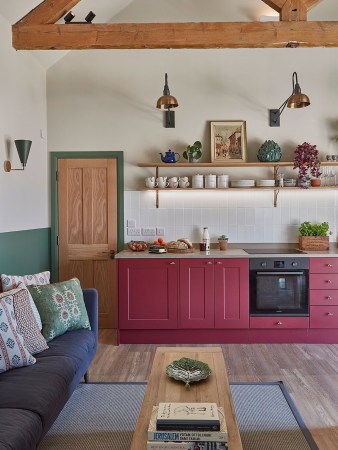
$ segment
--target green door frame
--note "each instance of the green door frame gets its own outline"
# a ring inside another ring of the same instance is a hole
[[[59,263],[57,243],[58,233],[58,196],[57,179],[58,159],[96,159],[100,158],[107,159],[111,158],[116,159],[117,163],[117,217],[118,251],[122,250],[124,246],[124,176],[123,153],[122,151],[114,152],[116,151],[99,151],[87,152],[82,151],[78,152],[51,152],[51,278],[54,282],[58,280],[58,263]]]

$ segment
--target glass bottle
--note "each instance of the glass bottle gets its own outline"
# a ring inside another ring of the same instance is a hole
[[[208,227],[204,227],[203,229],[203,233],[202,240],[205,245],[205,249],[206,251],[210,250],[210,237],[208,229]]]

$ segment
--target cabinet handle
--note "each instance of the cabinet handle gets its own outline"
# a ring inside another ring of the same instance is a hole
[[[222,262],[219,261],[215,264],[222,265]]]
[[[213,264],[212,261],[208,261],[206,264],[210,265]]]
[[[332,281],[331,280],[327,280],[327,283],[332,284]]]
[[[327,264],[327,267],[333,267],[333,265],[331,264]]]
[[[175,265],[177,263],[173,262],[168,263],[171,265]]]
[[[328,316],[332,316],[335,314],[328,312],[325,314]]]
[[[283,325],[283,322],[279,321],[275,323],[277,324],[275,325]]]
[[[332,300],[332,297],[331,296],[327,296],[326,299],[328,300]]]

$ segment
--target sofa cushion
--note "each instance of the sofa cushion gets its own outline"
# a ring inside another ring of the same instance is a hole
[[[42,433],[42,423],[39,415],[30,411],[12,408],[4,408],[0,410],[0,428],[1,432],[0,437],[0,449],[12,450],[13,449],[35,449],[40,440],[40,437]]]
[[[25,285],[20,284],[19,287],[10,291],[7,291],[7,295],[13,295],[14,312],[17,321],[18,329],[22,336],[27,349],[33,355],[42,351],[48,348],[46,341],[40,331],[32,310],[29,298],[30,295]]]
[[[41,286],[27,286],[37,307],[40,314],[43,326],[42,333],[48,342],[56,337],[61,335],[68,331],[83,329],[90,329],[90,325],[88,316],[84,301],[83,294],[79,281],[76,277],[71,280],[53,284]]]
[[[5,292],[0,294],[0,373],[7,371],[7,370],[31,365],[36,362],[35,358],[30,354],[26,347],[22,335],[17,331],[18,327],[14,311],[14,301],[13,296]]]
[[[1,279],[2,287],[3,291],[8,291],[18,287],[20,283],[22,283],[27,286],[30,285],[42,285],[49,284],[50,280],[50,271],[45,271],[36,274],[19,276],[17,275],[11,275],[1,274]],[[41,321],[40,316],[33,300],[30,295],[30,300],[33,312],[37,322],[40,330],[42,329],[42,325]]]

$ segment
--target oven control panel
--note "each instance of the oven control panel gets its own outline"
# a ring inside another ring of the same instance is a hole
[[[309,269],[309,258],[305,257],[288,257],[284,258],[249,258],[249,264],[250,270],[305,270]]]

